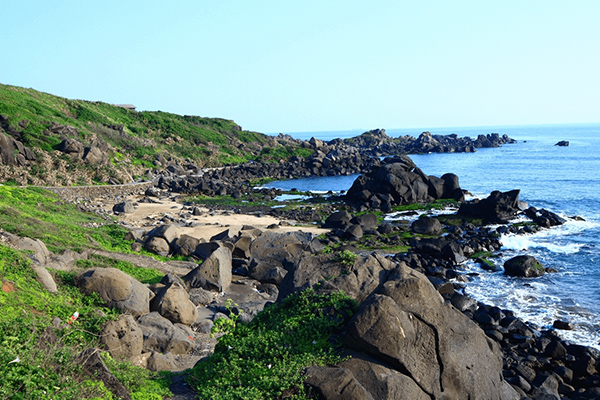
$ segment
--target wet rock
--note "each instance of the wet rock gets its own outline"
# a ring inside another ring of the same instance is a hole
[[[507,275],[521,277],[537,277],[542,275],[546,272],[543,267],[536,258],[532,256],[523,255],[514,257],[508,260],[504,264],[505,274]]]
[[[480,200],[475,200],[467,202],[463,202],[458,210],[457,215],[468,218],[482,219],[484,223],[507,223],[510,219],[514,218],[520,210],[519,189],[506,192],[494,191],[487,198]]]
[[[573,324],[567,321],[556,320],[553,322],[553,326],[555,329],[566,330],[573,330],[574,328]]]

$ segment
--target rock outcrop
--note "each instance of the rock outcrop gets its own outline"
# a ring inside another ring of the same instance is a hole
[[[427,176],[418,168],[408,156],[397,156],[384,159],[382,166],[367,174],[363,174],[356,179],[346,195],[346,201],[351,204],[365,208],[378,209],[391,212],[392,206],[416,203],[428,203],[441,198],[462,200],[463,194],[458,185],[458,178],[452,174],[447,174],[440,178]]]
[[[544,268],[540,262],[533,256],[522,255],[511,258],[504,263],[504,269],[506,275],[522,277],[537,277],[543,275],[545,272]]]
[[[521,211],[525,210],[525,205],[519,201],[519,197],[520,189],[505,192],[495,191],[490,194],[487,198],[480,200],[475,200],[462,203],[457,214],[463,217],[477,219],[481,219],[485,224],[494,223],[506,223],[517,215]]]
[[[118,308],[134,316],[142,315],[149,312],[149,301],[154,295],[149,289],[133,278],[121,271],[115,268],[93,268],[83,272],[75,278],[75,285],[85,294],[97,293],[100,297],[110,307]]]
[[[400,263],[392,277],[375,293],[362,303],[349,325],[347,343],[358,350],[365,352],[401,373],[411,380],[426,394],[432,398],[447,399],[469,398],[474,399],[503,399],[502,358],[499,347],[493,342],[468,318],[452,307],[445,304],[443,299],[426,277]]]

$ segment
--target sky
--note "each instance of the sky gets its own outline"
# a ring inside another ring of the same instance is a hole
[[[600,0],[411,1],[297,0],[180,0],[162,1],[115,0],[93,1],[69,0],[4,0],[2,5],[0,83],[31,88],[67,98],[135,105],[140,112],[160,110],[178,114],[233,119],[245,129],[266,133],[352,130],[350,129],[458,127],[600,122]]]

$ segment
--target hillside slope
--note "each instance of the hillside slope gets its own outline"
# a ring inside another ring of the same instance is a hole
[[[193,116],[183,116],[160,111],[149,111],[137,112],[126,108],[105,103],[68,99],[30,89],[0,84],[0,136],[1,149],[0,182],[4,183],[64,185],[118,182],[125,183],[143,175],[147,169],[165,167],[168,158],[181,163],[193,163],[200,167],[218,166],[268,157],[285,157],[295,152],[300,146],[299,142],[283,138],[278,138],[244,130],[231,120]]]

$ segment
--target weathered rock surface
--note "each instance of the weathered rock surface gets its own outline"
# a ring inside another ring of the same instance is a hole
[[[118,308],[125,312],[129,313],[135,317],[149,312],[149,301],[154,295],[149,289],[138,281],[121,271],[115,268],[93,268],[83,272],[75,278],[75,285],[85,294],[97,293],[106,303],[109,307]]]
[[[20,141],[16,140],[0,131],[0,163],[2,164],[14,166],[26,166],[37,159],[35,153],[29,148],[24,146]]]
[[[114,359],[131,359],[141,355],[143,346],[143,335],[142,331],[131,315],[126,314],[122,314],[117,321],[109,321],[104,327],[100,337],[101,341]]]
[[[343,368],[320,366],[311,366],[306,371],[306,384],[313,387],[318,394],[324,399],[329,400],[340,400],[344,399],[351,400],[375,400],[373,396],[363,387],[350,370]]]
[[[482,219],[484,223],[506,223],[517,215],[518,212],[522,211],[522,205],[519,201],[519,189],[506,192],[494,191],[487,198],[480,200],[475,200],[467,202],[463,202],[459,208],[458,215],[467,218]]]
[[[175,324],[163,317],[157,312],[153,312],[140,316],[137,320],[138,324],[143,333],[143,352],[155,351],[160,353],[187,354],[193,349],[193,343],[187,330],[184,325],[179,324]]]
[[[157,290],[156,295],[150,303],[150,310],[159,312],[164,317],[175,323],[180,323],[188,325],[192,325],[196,321],[198,313],[195,305],[191,301],[188,293],[182,285],[178,282],[173,282]]]
[[[303,256],[298,262],[287,264],[288,272],[279,286],[279,301],[292,293],[309,288],[317,288],[319,292],[330,292],[343,291],[350,296],[361,302],[374,290],[387,279],[390,272],[396,265],[388,259],[377,254],[365,254],[360,256],[350,265],[339,260],[333,259],[328,255]]]
[[[232,253],[229,247],[224,246],[220,246],[210,254],[211,255],[182,279],[192,288],[201,288],[214,291],[222,292],[227,290],[232,280]]]
[[[502,358],[498,346],[488,338],[470,319],[444,303],[442,298],[425,276],[409,268],[401,263],[387,282],[361,305],[348,326],[349,343],[358,350],[363,351],[384,362],[414,381],[423,391],[433,398],[448,399],[468,398],[475,399],[502,399],[503,382],[502,373]]]

